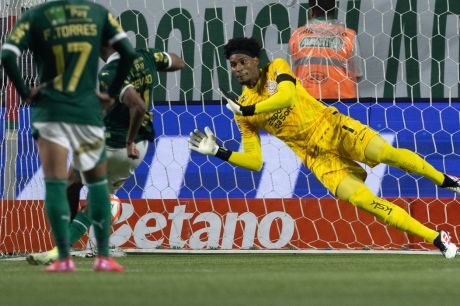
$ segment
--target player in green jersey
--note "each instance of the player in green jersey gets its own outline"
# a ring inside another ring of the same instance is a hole
[[[110,193],[114,193],[134,172],[135,168],[141,163],[147,151],[148,142],[154,141],[153,116],[152,110],[153,104],[152,96],[154,85],[158,83],[156,71],[176,71],[186,66],[183,60],[174,53],[161,52],[153,49],[136,49],[137,57],[120,93],[115,103],[108,111],[104,119],[106,130],[106,142],[108,169],[108,177]],[[77,215],[72,220],[70,228],[70,241],[71,245],[78,241],[86,232],[91,224],[86,208],[78,209],[81,189],[83,185],[77,173],[71,170],[67,192],[72,213]],[[106,63],[99,73],[100,90],[105,91],[111,82],[120,63],[119,54],[109,47],[103,47],[101,57]],[[56,260],[58,253],[56,247],[48,252],[31,254],[26,258],[30,264],[49,264]]]
[[[120,25],[107,9],[98,4],[81,0],[64,0],[46,3],[32,8],[23,14],[2,47],[1,58],[5,70],[24,101],[35,104],[32,114],[32,123],[33,135],[37,142],[45,179],[45,206],[56,246],[59,250],[59,260],[45,268],[45,272],[75,272],[75,265],[69,253],[69,224],[70,216],[66,193],[68,172],[67,167],[68,154],[72,152],[73,167],[82,173],[88,183],[88,192],[89,212],[94,225],[99,255],[93,265],[93,271],[123,271],[123,267],[110,258],[108,249],[110,224],[110,212],[109,195],[107,186],[104,135],[104,126],[102,118],[102,105],[111,105],[123,84],[135,55],[134,51]],[[96,89],[98,59],[103,44],[109,44],[120,53],[120,64],[113,81],[106,91],[98,95]],[[37,64],[41,85],[37,88],[29,89],[22,79],[15,59],[26,49],[30,49]]]

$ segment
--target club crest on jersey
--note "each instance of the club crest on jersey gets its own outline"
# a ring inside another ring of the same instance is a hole
[[[277,85],[276,81],[269,81],[271,80],[267,81],[267,83],[265,87],[266,87],[270,95],[272,95],[276,93],[277,91]]]

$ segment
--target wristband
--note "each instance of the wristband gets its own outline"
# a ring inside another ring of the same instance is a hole
[[[240,110],[241,110],[243,116],[253,116],[255,113],[255,104],[247,106],[240,106]]]
[[[232,151],[228,150],[225,148],[219,146],[219,148],[215,156],[216,157],[225,161],[228,161],[232,153]]]

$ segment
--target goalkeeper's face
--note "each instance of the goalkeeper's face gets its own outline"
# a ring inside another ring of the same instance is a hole
[[[238,80],[241,85],[247,86],[251,88],[256,84],[259,78],[260,74],[258,64],[259,66],[259,59],[256,57],[252,57],[245,54],[234,54],[229,57],[229,60],[232,73],[234,77]]]

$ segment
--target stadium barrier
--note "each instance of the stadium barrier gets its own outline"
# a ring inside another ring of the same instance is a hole
[[[122,215],[114,225],[110,245],[124,249],[133,248],[139,249],[228,250],[254,249],[261,250],[326,250],[330,249],[375,250],[432,250],[433,246],[402,232],[386,226],[367,213],[360,211],[348,203],[329,198],[321,199],[306,198],[302,199],[172,199],[168,200],[122,199],[123,205]],[[42,201],[16,201],[10,200],[0,207],[0,217],[3,221],[1,231],[7,235],[0,245],[0,253],[13,254],[44,251],[52,248],[52,241]],[[413,216],[428,226],[449,231],[457,243],[460,232],[460,220],[454,217],[460,215],[460,200],[428,198],[399,198],[390,200],[407,210]],[[85,249],[89,239],[85,236],[75,247]]]

